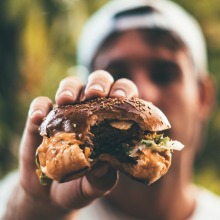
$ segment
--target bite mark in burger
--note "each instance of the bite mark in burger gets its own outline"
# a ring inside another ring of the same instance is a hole
[[[43,138],[42,144],[38,148],[36,152],[36,162],[38,167],[37,172],[42,184],[47,184],[52,179],[60,182],[64,182],[79,178],[87,173],[97,161],[107,161],[115,168],[134,179],[147,184],[151,184],[165,174],[169,168],[171,163],[171,154],[173,150],[180,150],[184,147],[179,141],[173,141],[168,137],[164,137],[161,131],[171,128],[170,124],[164,114],[156,107],[152,103],[136,98],[97,98],[92,100],[65,106],[55,107],[46,117],[39,128],[40,134]]]

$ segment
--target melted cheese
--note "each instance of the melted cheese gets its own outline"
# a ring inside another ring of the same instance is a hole
[[[118,120],[117,121],[113,121],[109,122],[110,125],[115,128],[122,130],[126,130],[130,129],[133,124],[133,123],[132,121]]]

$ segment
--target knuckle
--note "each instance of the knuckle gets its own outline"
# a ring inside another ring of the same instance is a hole
[[[135,84],[133,83],[134,82],[129,79],[125,78],[121,78],[119,79],[115,82],[126,86],[135,86]]]
[[[47,104],[45,105],[52,104],[52,102],[48,97],[44,96],[41,96],[34,98],[31,103],[30,106],[30,108],[35,108],[42,105],[43,103],[44,105]]]
[[[97,80],[98,79],[100,81],[105,81],[105,82],[107,81],[111,83],[115,82],[114,81],[114,80],[111,74],[108,72],[104,70],[97,70],[93,72],[89,75],[88,80],[89,82],[93,80]]]
[[[83,84],[80,78],[76,76],[69,76],[71,77],[67,77],[61,80],[59,84],[59,87],[63,87],[71,85],[78,85],[76,84],[81,85]]]
[[[131,81],[131,80],[124,78],[120,78],[122,79],[117,80],[114,85],[112,89],[115,90],[121,89],[125,91],[126,91],[127,96],[138,96],[138,89],[134,82]]]

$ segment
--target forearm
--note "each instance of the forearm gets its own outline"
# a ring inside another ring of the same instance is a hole
[[[55,219],[53,220],[65,219],[69,215],[70,211],[56,205],[48,200],[44,200],[36,198],[32,198],[32,197],[26,194],[26,193],[20,185],[17,185],[14,189],[8,203],[7,209],[5,215],[3,219],[6,220],[12,220],[19,219],[26,220],[33,219],[31,220],[48,219]]]

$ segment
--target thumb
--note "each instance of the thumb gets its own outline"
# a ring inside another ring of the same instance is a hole
[[[52,102],[49,98],[45,97],[39,97],[35,99],[31,103],[28,116],[26,124],[22,138],[19,151],[20,163],[20,180],[23,187],[28,190],[32,189],[34,192],[34,188],[38,185],[40,185],[35,172],[36,167],[35,160],[35,153],[37,148],[41,142],[43,138],[39,135],[38,128],[41,123],[43,119],[52,107]]]

